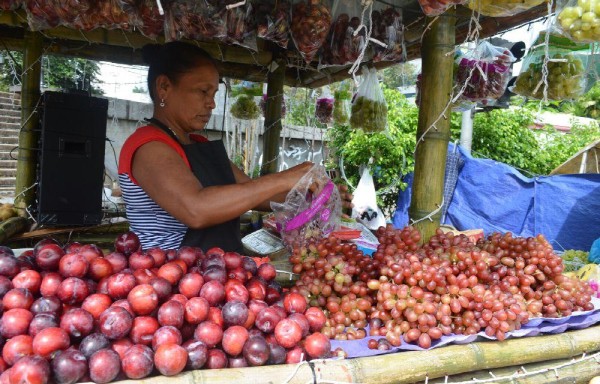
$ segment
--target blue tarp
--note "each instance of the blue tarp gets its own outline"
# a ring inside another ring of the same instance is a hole
[[[588,251],[594,241],[600,237],[600,174],[561,175],[530,178],[524,176],[515,169],[503,163],[491,160],[474,158],[458,147],[463,162],[447,213],[443,223],[452,225],[459,230],[482,228],[486,235],[495,232],[510,232],[518,236],[528,237],[543,234],[551,243],[555,250],[574,249]],[[412,174],[406,180],[410,186],[399,195],[397,210],[392,223],[399,228],[407,225],[412,183]],[[454,150],[454,144],[449,145],[449,154]]]

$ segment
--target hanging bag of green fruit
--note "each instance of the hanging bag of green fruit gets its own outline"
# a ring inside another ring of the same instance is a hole
[[[363,78],[352,105],[350,122],[353,129],[361,129],[367,133],[372,133],[385,131],[387,124],[387,106],[384,95],[379,83],[376,70],[365,68],[363,71]]]
[[[600,42],[600,0],[563,0],[557,2],[556,12],[557,16],[555,20],[555,27],[565,36],[576,42]]]
[[[243,82],[239,85],[232,88],[232,97],[237,97],[231,106],[230,112],[232,116],[241,120],[252,120],[257,119],[260,115],[260,111],[255,99],[255,98],[263,96],[262,84],[249,82]]]
[[[507,17],[512,16],[530,9],[531,8],[546,2],[548,0],[472,0],[466,5],[471,9],[485,16],[498,17]]]
[[[545,93],[548,100],[567,100],[577,98],[584,94],[587,88],[592,86],[595,79],[590,75],[586,75],[586,69],[590,56],[590,46],[586,44],[577,44],[562,36],[550,33],[548,51],[547,76],[544,80],[544,63],[546,55],[546,49],[545,45],[546,35],[543,31],[538,37],[532,48],[524,58],[521,71],[512,90],[513,92],[522,96],[537,99],[544,99]]]
[[[340,86],[334,93],[333,119],[335,124],[342,125],[346,125],[349,123],[351,111],[351,98],[350,83],[347,81],[343,81]]]

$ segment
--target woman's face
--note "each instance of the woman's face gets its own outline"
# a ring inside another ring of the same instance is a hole
[[[212,65],[206,64],[197,67],[193,70],[181,75],[175,84],[167,79],[168,84],[164,98],[165,106],[164,108],[169,117],[171,123],[175,124],[185,131],[190,132],[204,129],[210,118],[213,110],[216,106],[214,98],[218,90],[219,80],[219,76],[217,71]]]

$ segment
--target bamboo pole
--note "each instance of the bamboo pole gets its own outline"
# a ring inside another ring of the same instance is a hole
[[[411,203],[408,217],[417,222],[415,227],[421,231],[423,241],[428,241],[440,224],[441,211],[440,206],[442,202],[447,148],[450,136],[450,110],[445,111],[452,93],[453,70],[453,56],[450,52],[454,49],[455,39],[454,26],[456,22],[456,18],[453,13],[447,12],[434,19],[427,19],[430,28],[425,34],[421,50],[422,54],[422,63],[421,98],[417,134],[417,145],[415,155],[415,167]]]
[[[567,332],[562,334],[511,339],[502,342],[494,341],[478,342],[465,345],[453,345],[426,351],[414,351],[343,360],[319,360],[308,363],[244,368],[232,368],[212,370],[199,370],[183,373],[168,379],[169,384],[208,383],[215,384],[224,383],[278,383],[301,384],[317,382],[370,383],[376,384],[421,382],[458,374],[502,367],[516,366],[559,359],[567,359],[587,353],[591,354],[600,350],[600,325],[585,329]],[[159,384],[165,382],[165,378],[160,376],[134,381],[123,381],[118,384]],[[592,370],[590,374],[599,368],[587,368]]]
[[[263,142],[263,155],[261,167],[261,175],[277,172],[278,168],[279,156],[280,139],[282,127],[281,118],[282,115],[283,91],[285,76],[285,62],[278,60],[271,65],[276,65],[276,68],[272,68],[268,75],[267,96],[265,110],[265,114]]]
[[[430,380],[430,384],[469,382],[488,380],[487,384],[493,378],[493,384],[511,384],[515,383],[524,384],[541,384],[552,383],[587,384],[592,378],[600,375],[600,365],[592,355],[582,355],[573,358],[569,357],[561,359],[512,366],[466,373]]]
[[[38,32],[25,31],[24,40],[23,70],[21,96],[21,122],[22,126],[19,136],[19,142],[14,205],[20,216],[27,217],[26,209],[34,203],[35,191],[32,187],[36,180],[36,171],[38,160],[39,121],[36,109],[40,98],[41,63],[43,36]]]

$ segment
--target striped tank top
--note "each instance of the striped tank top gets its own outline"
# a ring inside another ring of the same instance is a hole
[[[148,125],[137,129],[125,142],[121,150],[119,158],[119,182],[126,208],[126,213],[130,228],[139,238],[143,250],[158,246],[163,249],[175,249],[179,248],[187,230],[187,226],[176,219],[163,209],[153,200],[147,194],[137,183],[131,172],[132,161],[136,150],[143,145],[152,141],[162,142],[170,146],[179,154],[189,167],[189,163],[182,147],[166,133],[156,127]],[[189,136],[196,141],[208,141],[203,136],[195,135]]]

